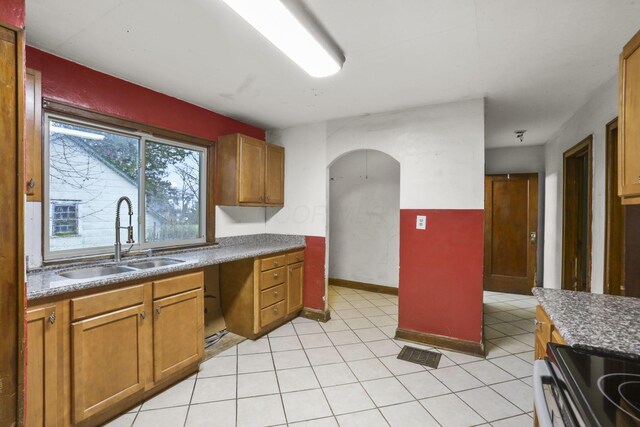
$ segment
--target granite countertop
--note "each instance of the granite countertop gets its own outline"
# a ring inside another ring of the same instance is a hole
[[[568,345],[576,347],[611,352],[624,356],[640,359],[640,299],[631,297],[624,297],[554,289],[534,288],[532,291]]]
[[[252,258],[305,247],[305,236],[265,234],[256,235],[220,238],[217,246],[212,246],[190,249],[164,252],[151,258],[141,257],[124,258],[120,264],[125,265],[135,261],[159,258],[169,258],[185,262],[177,264],[86,279],[69,279],[57,274],[74,269],[108,265],[114,265],[113,261],[89,262],[71,264],[35,269],[27,273],[27,300],[34,300],[72,292],[167,274],[243,259]]]

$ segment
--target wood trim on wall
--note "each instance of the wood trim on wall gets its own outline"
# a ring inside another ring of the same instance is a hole
[[[335,278],[329,278],[328,280],[330,286],[336,286],[366,291],[378,293],[382,293],[392,295],[398,295],[398,288],[362,282],[353,281]]]
[[[603,281],[605,294],[624,295],[624,285],[621,280],[624,278],[624,253],[625,249],[624,240],[624,232],[625,210],[624,206],[618,194],[618,186],[619,182],[616,170],[619,164],[618,157],[618,141],[614,141],[612,135],[614,131],[618,131],[618,117],[606,124],[606,160],[605,183],[606,187],[605,196],[605,234],[604,257],[604,276]],[[621,269],[617,272],[620,276],[621,282],[616,286],[612,286],[611,279],[616,268]],[[616,218],[621,221],[622,227],[622,236],[617,236],[614,227],[617,223]],[[621,206],[621,216],[617,217],[614,213],[614,209],[618,202]]]
[[[315,320],[325,323],[331,319],[331,315],[329,310],[318,310],[310,308],[303,308],[299,315],[300,316],[308,319]]]
[[[0,415],[3,425],[21,425],[24,421],[24,317],[25,313],[24,262],[24,179],[24,125],[25,35],[23,30],[17,31],[0,25],[0,142],[0,212],[1,239],[0,252],[0,333],[2,340],[0,347]]]
[[[206,243],[213,243],[215,239],[215,208],[216,202],[215,197],[217,157],[216,142],[195,136],[127,119],[120,118],[47,98],[43,98],[43,113],[50,112],[64,115],[73,118],[77,118],[100,124],[117,127],[124,130],[144,132],[157,137],[193,144],[207,148],[207,191],[205,203],[207,228],[205,233]]]
[[[469,341],[427,333],[397,328],[396,331],[395,338],[400,340],[414,342],[431,346],[455,351],[476,356],[484,357],[485,353],[484,342],[477,342]]]

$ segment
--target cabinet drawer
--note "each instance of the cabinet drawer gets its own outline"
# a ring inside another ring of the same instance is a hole
[[[155,299],[177,294],[202,287],[204,282],[204,273],[201,271],[195,273],[177,276],[161,280],[157,280],[153,282],[153,298]]]
[[[302,250],[287,255],[287,264],[291,264],[304,261],[304,251]]]
[[[265,326],[273,322],[282,318],[286,315],[286,306],[285,301],[281,301],[260,311],[260,316],[261,326]]]
[[[285,283],[277,286],[261,291],[260,302],[260,307],[261,309],[269,306],[284,299],[286,290]]]
[[[281,267],[276,269],[275,269],[261,273],[260,282],[260,291],[271,287],[285,282],[286,276],[286,267]]]
[[[278,255],[272,257],[261,259],[261,271],[264,271],[284,266],[286,262],[286,255]]]
[[[73,321],[88,317],[90,317],[143,303],[144,296],[143,285],[134,286],[77,298],[71,299],[71,320]]]

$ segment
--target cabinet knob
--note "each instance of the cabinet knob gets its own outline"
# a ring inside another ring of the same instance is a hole
[[[537,327],[537,325],[542,325],[546,323],[544,322],[542,322],[536,319],[534,319],[534,323]]]
[[[279,295],[278,291],[274,291],[273,295],[275,296],[273,297],[277,297]]]
[[[277,273],[273,273],[273,277],[276,278],[278,278],[279,274]]]
[[[273,312],[277,314],[278,312],[278,308],[274,308],[273,311]]]
[[[638,176],[638,183],[640,183],[640,176]]]
[[[275,261],[274,260],[273,264],[275,267],[279,266],[279,262]]]
[[[156,313],[159,315],[161,312],[161,307],[157,307],[156,309]]]
[[[146,311],[142,311],[140,314],[140,316],[142,320],[146,319]]]
[[[55,312],[52,312],[49,317],[49,320],[50,324],[54,324],[56,320],[56,316]]]
[[[30,189],[34,189],[36,185],[36,181],[32,178],[27,182],[27,187]]]
[[[270,197],[268,195],[266,198],[267,203],[268,202],[270,201]]]

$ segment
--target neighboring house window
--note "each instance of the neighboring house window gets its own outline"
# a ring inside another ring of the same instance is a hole
[[[52,216],[52,232],[54,236],[59,237],[75,236],[79,233],[78,203],[75,201],[64,201],[56,200],[51,202]]]
[[[157,138],[144,133],[127,131],[47,114],[45,118],[45,213],[50,229],[46,232],[45,257],[49,259],[76,255],[108,253],[112,251],[115,240],[115,220],[117,199],[126,195],[132,202],[135,245],[140,248],[186,245],[205,242],[206,149],[199,146]],[[128,208],[125,202],[121,208],[121,226],[128,226]],[[126,230],[121,230],[121,241],[126,242]],[[82,221],[82,233],[79,227]]]

